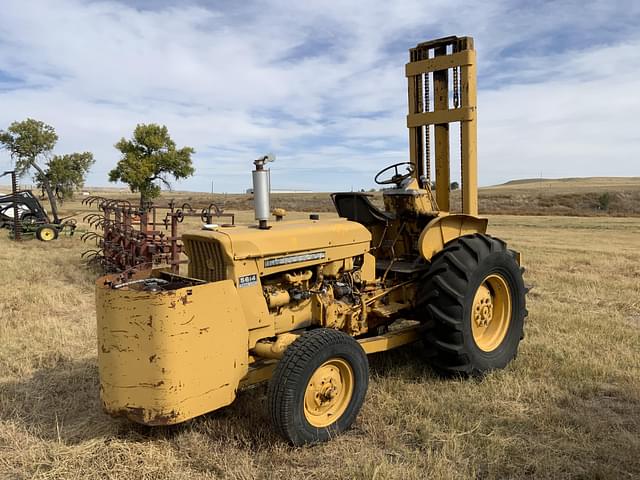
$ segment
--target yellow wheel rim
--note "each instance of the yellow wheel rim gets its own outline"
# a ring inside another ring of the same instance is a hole
[[[494,274],[487,276],[476,292],[473,302],[471,317],[472,332],[475,343],[482,351],[489,352],[494,350],[501,344],[505,337],[509,327],[512,313],[511,294],[506,280],[500,274]]]
[[[44,241],[49,241],[54,239],[55,237],[55,233],[53,229],[51,228],[44,228],[40,230],[40,238]]]
[[[334,358],[322,364],[314,373],[310,379],[304,395],[304,414],[307,421],[313,426],[319,428],[327,427],[337,421],[345,412],[352,398],[354,387],[354,374],[352,368],[345,360]]]

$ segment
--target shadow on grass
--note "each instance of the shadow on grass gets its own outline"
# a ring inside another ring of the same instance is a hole
[[[256,400],[263,404],[266,387],[253,388],[241,393],[237,401],[229,407],[182,424],[173,426],[149,427],[131,422],[125,419],[114,418],[103,412],[99,396],[98,371],[95,358],[77,361],[61,360],[54,366],[38,370],[31,376],[23,379],[6,381],[0,385],[0,420],[16,425],[42,440],[59,442],[70,445],[82,443],[94,439],[114,439],[143,442],[154,439],[169,439],[186,430],[193,428],[206,428],[216,437],[226,429],[221,425],[227,421],[233,424],[233,431],[249,439],[257,434],[259,439],[263,436],[255,427],[256,423],[268,423],[262,408],[255,409]],[[211,424],[217,424],[216,428],[210,429]]]
[[[286,442],[276,433],[271,421],[268,409],[267,382],[239,391],[236,401],[230,406],[197,418],[184,425],[192,431],[204,435],[209,443],[225,442],[239,449],[256,453],[269,452],[275,445],[286,446]],[[421,345],[401,347],[393,351],[376,354],[369,357],[371,376],[379,378],[392,377],[409,382],[422,380],[426,377],[437,378],[435,374],[427,365],[422,356]]]
[[[443,382],[447,380],[443,377],[438,375],[429,365],[425,353],[425,348],[421,341],[386,352],[369,355],[369,360],[370,374],[375,377],[394,377],[406,381],[421,381],[427,378],[432,379],[442,379]]]
[[[56,441],[67,444],[75,444],[106,437],[126,437],[145,434],[144,430],[131,425],[131,429],[121,421],[111,418],[102,411],[99,395],[98,371],[95,358],[75,361],[61,359],[53,366],[39,369],[32,375],[23,379],[6,381],[0,385],[0,420],[23,428],[30,434],[47,441]]]
[[[53,366],[36,371],[32,376],[23,379],[6,381],[0,385],[0,420],[20,426],[33,435],[47,441],[54,441],[72,445],[95,439],[116,439],[142,442],[154,439],[170,439],[185,432],[205,433],[210,441],[232,442],[254,451],[264,450],[281,441],[271,425],[267,407],[267,383],[241,390],[235,402],[229,406],[175,426],[149,427],[121,419],[113,418],[103,412],[99,396],[98,371],[95,358],[74,361],[61,359]],[[420,357],[420,347],[416,345],[401,348],[395,351],[370,356],[370,369],[373,377],[391,376],[409,381],[435,375]]]

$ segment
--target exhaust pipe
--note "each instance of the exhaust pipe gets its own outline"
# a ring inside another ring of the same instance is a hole
[[[275,161],[275,155],[269,154],[254,161],[255,169],[252,173],[255,215],[255,219],[258,220],[260,229],[269,229],[268,222],[270,214],[270,170],[265,168],[265,163]]]

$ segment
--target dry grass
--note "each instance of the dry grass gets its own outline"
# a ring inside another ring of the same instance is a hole
[[[538,179],[513,181],[503,185],[480,189],[480,207],[482,212],[488,214],[566,215],[599,216],[607,215],[616,216],[640,216],[640,177],[594,177],[590,178],[569,178],[552,180]]]
[[[272,432],[265,409],[265,386],[244,391],[232,406],[175,427],[153,429],[110,418],[99,407],[92,275],[79,266],[78,254],[84,248],[77,239],[65,239],[47,244],[32,241],[17,245],[0,235],[1,288],[0,307],[0,479],[38,478],[324,478],[639,478],[640,470],[640,221],[632,218],[492,217],[490,230],[522,251],[527,267],[526,280],[534,287],[529,296],[529,319],[518,359],[506,370],[492,374],[483,380],[441,380],[421,361],[419,344],[371,358],[371,385],[365,405],[352,431],[325,445],[298,449],[291,448]]]
[[[593,177],[589,178],[541,179],[516,180],[502,185],[480,188],[479,193],[480,214],[554,215],[573,216],[640,216],[640,177]],[[176,191],[166,192],[155,203],[163,206],[173,199],[178,206],[188,201],[194,208],[202,208],[213,202],[225,205],[225,209],[230,212],[249,210],[253,208],[252,194],[211,194]],[[323,192],[292,194],[272,194],[272,206],[284,208],[289,211],[312,212],[334,212],[335,209],[328,193]],[[90,190],[97,195],[102,195],[112,198],[126,198],[136,205],[138,201],[137,196],[116,188],[98,188]],[[87,210],[80,202],[79,198],[72,202],[65,204],[64,209],[71,212],[82,212]],[[452,195],[453,210],[460,208],[460,191],[455,191]],[[373,199],[375,204],[382,205],[382,194],[375,191]]]

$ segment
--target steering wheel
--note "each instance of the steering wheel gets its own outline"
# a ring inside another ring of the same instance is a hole
[[[410,177],[414,172],[415,168],[412,162],[400,162],[385,168],[377,173],[374,179],[375,183],[380,185],[395,184],[399,186],[402,181]],[[391,169],[394,169],[394,175],[390,178],[383,180],[378,180],[381,176]],[[401,174],[398,167],[407,165],[407,173]]]

